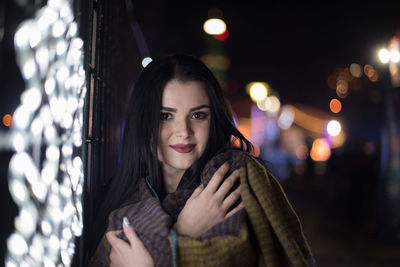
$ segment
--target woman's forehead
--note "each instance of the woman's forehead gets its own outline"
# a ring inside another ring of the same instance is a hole
[[[182,81],[174,79],[167,83],[163,91],[162,100],[162,106],[167,106],[171,105],[176,106],[190,106],[209,105],[209,98],[206,91],[205,87],[203,83],[198,81]]]

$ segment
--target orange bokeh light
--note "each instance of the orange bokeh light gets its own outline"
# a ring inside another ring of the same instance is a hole
[[[3,116],[2,121],[3,125],[7,127],[11,127],[12,117],[10,114],[7,114]]]
[[[315,161],[327,161],[329,158],[331,154],[330,147],[328,143],[325,139],[319,138],[318,138],[314,140],[310,153],[310,157]]]
[[[330,102],[329,106],[331,111],[334,113],[338,113],[340,112],[342,108],[342,104],[341,104],[340,100],[336,99],[332,99]]]

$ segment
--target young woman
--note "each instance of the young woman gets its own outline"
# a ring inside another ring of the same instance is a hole
[[[118,169],[107,194],[94,228],[94,237],[90,242],[97,245],[102,235],[102,239],[90,262],[90,266],[247,266],[281,266],[287,264],[298,266],[314,265],[314,262],[297,217],[287,200],[279,184],[262,165],[249,154],[252,146],[235,127],[230,109],[219,84],[208,68],[199,60],[191,56],[180,54],[174,54],[152,62],[144,69],[136,83],[129,105],[124,133],[122,150]],[[109,216],[107,233],[103,235]]]

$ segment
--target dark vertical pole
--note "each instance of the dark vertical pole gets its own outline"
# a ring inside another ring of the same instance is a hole
[[[74,259],[73,266],[86,266],[88,259],[86,243],[91,230],[90,227],[95,219],[99,205],[107,189],[107,184],[111,179],[117,164],[122,134],[124,117],[131,88],[138,74],[141,70],[141,62],[142,56],[139,51],[136,38],[130,26],[133,20],[132,14],[129,14],[126,8],[125,0],[107,1],[94,0],[84,1],[78,0],[74,5],[78,20],[81,38],[85,41],[85,67],[87,78],[87,94],[85,102],[85,111],[83,135],[85,142],[83,149],[83,154],[85,181],[84,201],[83,205],[84,211],[84,229],[82,237],[78,240]]]
[[[381,219],[380,228],[380,238],[400,241],[400,154],[398,124],[396,117],[395,107],[393,101],[393,90],[395,89],[390,82],[390,78],[385,72],[384,79],[384,117],[382,129],[381,144],[381,155],[380,200]]]

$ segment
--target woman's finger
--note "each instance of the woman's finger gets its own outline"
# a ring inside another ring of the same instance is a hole
[[[229,170],[230,166],[228,162],[223,163],[214,174],[212,177],[205,190],[212,192],[215,192],[218,188],[221,183],[221,182],[226,174]]]
[[[221,185],[216,192],[216,197],[222,201],[227,195],[228,193],[234,185],[237,179],[239,178],[240,174],[239,170],[235,170],[223,181]]]
[[[204,189],[204,185],[203,184],[199,186],[193,191],[193,192],[191,196],[188,198],[191,199],[196,198],[203,190]]]
[[[111,246],[115,245],[116,243],[119,239],[118,235],[121,234],[122,230],[117,230],[115,231],[109,231],[106,233],[106,237]]]
[[[128,218],[129,217],[125,217],[124,216],[122,226],[123,224],[123,229],[124,233],[128,240],[131,246],[138,243],[139,241],[141,244],[141,240],[138,237],[135,231]]]
[[[239,187],[229,194],[223,201],[222,206],[223,210],[227,211],[228,210],[240,199],[241,195],[241,188],[239,184]]]
[[[226,214],[225,219],[233,215],[239,211],[244,208],[244,205],[242,201],[238,206],[233,209]]]

